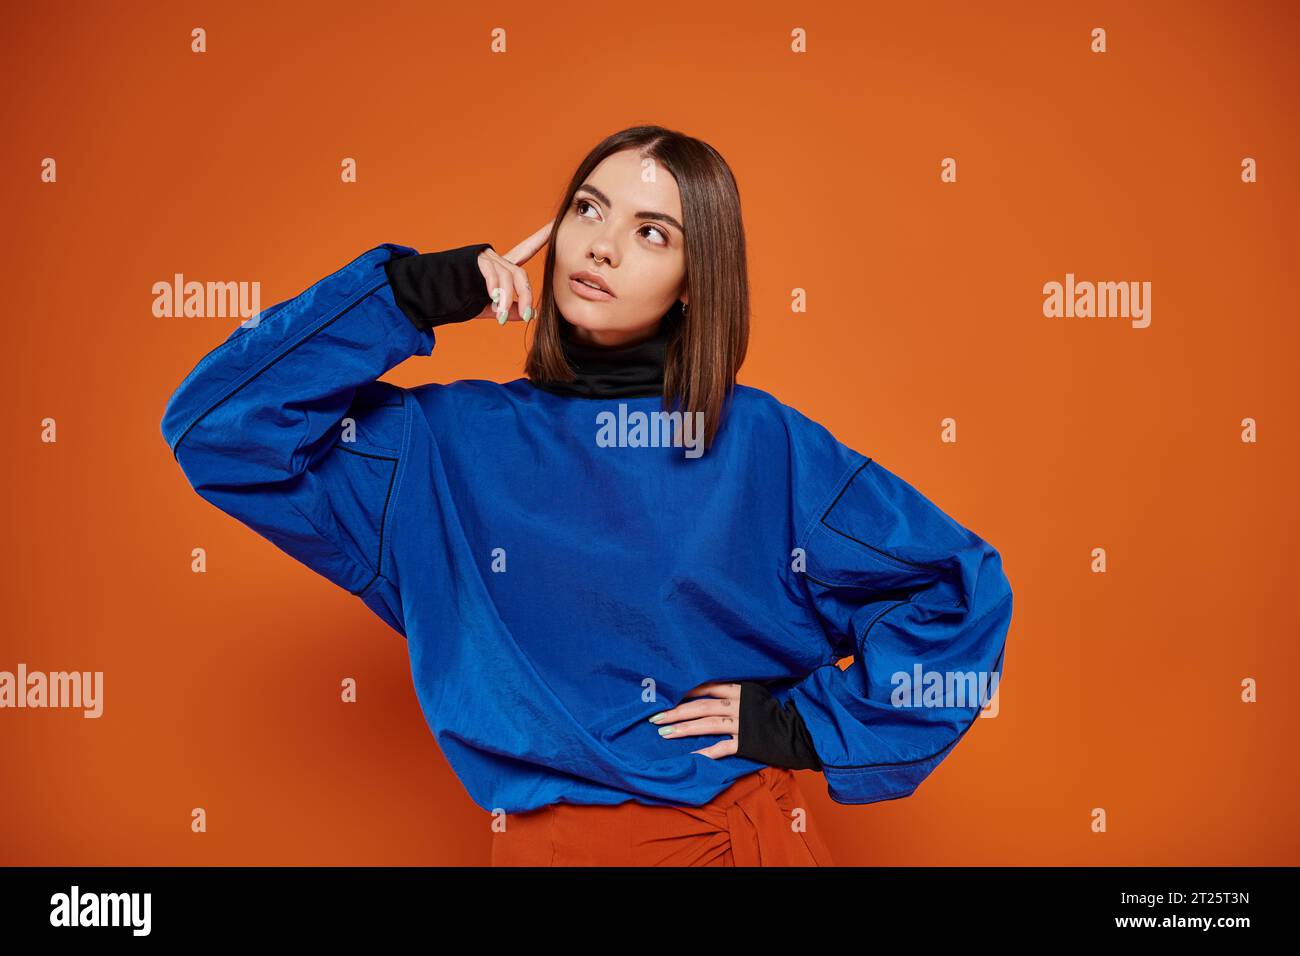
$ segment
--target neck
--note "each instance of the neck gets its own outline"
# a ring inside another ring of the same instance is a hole
[[[649,328],[628,333],[620,330],[591,330],[566,322],[568,334],[575,343],[595,348],[619,348],[637,345],[655,338],[659,333],[663,324],[661,320]]]

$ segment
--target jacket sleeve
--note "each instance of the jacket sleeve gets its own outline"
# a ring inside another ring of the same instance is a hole
[[[405,390],[377,379],[410,356],[432,354],[435,326],[472,317],[490,301],[474,258],[486,244],[420,256],[410,247],[385,242],[297,294],[239,325],[189,372],[167,401],[161,423],[162,434],[191,487],[204,498],[330,581],[356,595],[405,637],[397,591],[389,576],[392,557],[385,542],[410,426],[410,399]],[[394,291],[388,269],[403,261],[403,292]]]
[[[836,442],[829,454],[822,439],[821,448],[795,467],[796,476],[811,466],[822,474],[801,486],[817,493],[801,524],[804,571],[795,571],[789,592],[825,630],[835,657],[853,655],[855,660],[845,671],[832,661],[773,696],[794,704],[804,721],[822,766],[831,798],[840,803],[861,804],[910,796],[969,730],[997,688],[1012,614],[1012,591],[996,549],[948,516],[909,483],[878,463]]]

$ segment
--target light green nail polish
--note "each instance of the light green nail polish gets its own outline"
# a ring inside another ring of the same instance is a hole
[[[500,325],[504,325],[506,323],[508,316],[508,312],[504,311],[498,312],[498,321]]]
[[[673,733],[674,728],[670,726],[659,728],[659,733],[661,737],[667,737]]]
[[[531,307],[524,309],[522,317],[525,322],[529,321],[533,315],[533,311]]]
[[[648,720],[653,723],[657,723],[663,719],[663,714],[656,714],[649,717]]]

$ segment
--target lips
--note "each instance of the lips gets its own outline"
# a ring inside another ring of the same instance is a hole
[[[611,296],[615,295],[612,291],[601,277],[589,271],[580,271],[571,274],[570,278],[594,287],[602,291]]]

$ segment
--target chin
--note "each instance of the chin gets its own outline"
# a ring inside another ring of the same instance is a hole
[[[591,331],[619,330],[620,325],[610,314],[604,303],[596,303],[573,296],[563,298],[557,297],[556,306],[563,317],[570,324]]]

